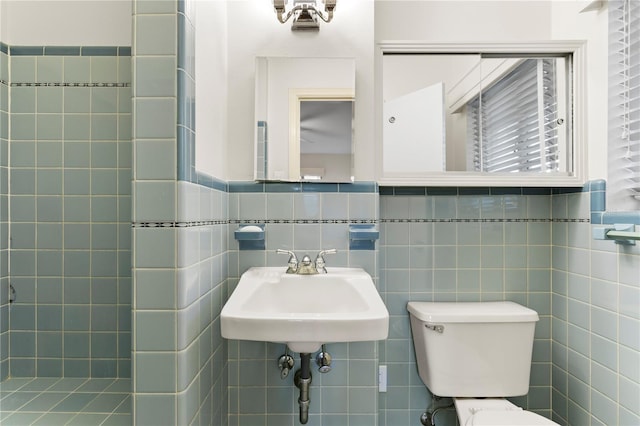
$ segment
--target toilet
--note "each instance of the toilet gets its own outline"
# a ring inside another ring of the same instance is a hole
[[[535,311],[513,302],[409,302],[406,308],[409,312],[419,376],[431,393],[440,397],[452,397],[460,426],[519,425],[558,425],[543,416],[524,410],[504,398],[524,395],[528,393],[535,325],[539,318]]]

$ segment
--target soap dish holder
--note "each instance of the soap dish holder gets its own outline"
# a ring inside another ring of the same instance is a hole
[[[240,224],[238,228],[234,232],[234,237],[238,242],[240,250],[265,250],[265,224]]]

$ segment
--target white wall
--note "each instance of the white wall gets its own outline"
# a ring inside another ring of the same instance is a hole
[[[607,130],[608,112],[607,107],[608,75],[607,71],[608,65],[608,27],[606,6],[599,10],[579,13],[591,1],[571,1],[553,0],[552,5],[552,38],[557,39],[582,39],[587,40],[587,103],[588,175],[589,179],[607,179]]]
[[[81,1],[29,0],[2,0],[1,30],[0,35],[3,42],[9,45],[94,46],[131,46],[132,8],[132,0],[85,0]]]
[[[548,38],[550,33],[550,6],[548,1],[528,1],[520,0],[498,1],[471,0],[467,1],[441,0],[376,1],[375,22],[375,33],[376,41],[418,40],[431,42],[508,41],[542,40]]]
[[[225,1],[196,1],[196,97],[197,101],[196,116],[196,169],[220,179],[227,179],[228,172],[227,149],[232,144],[227,142],[227,102],[228,98],[227,29],[227,6]]]
[[[374,130],[373,58],[374,46],[373,42],[374,2],[370,0],[342,0],[338,2],[333,21],[327,24],[321,23],[319,32],[309,33],[291,32],[291,23],[281,24],[277,21],[271,1],[236,0],[228,3],[228,88],[229,92],[228,111],[228,162],[234,166],[228,168],[227,179],[232,180],[253,180],[254,98],[254,72],[256,56],[351,57],[356,59],[356,98],[354,131],[355,171],[356,180],[374,180],[374,154],[373,150]]]

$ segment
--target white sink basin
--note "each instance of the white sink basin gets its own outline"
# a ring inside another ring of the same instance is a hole
[[[237,287],[221,311],[221,328],[222,336],[229,339],[278,342],[287,344],[293,352],[310,353],[317,351],[323,343],[365,341],[386,339],[388,332],[388,312],[370,276],[361,268],[331,268],[327,274],[309,275],[285,274],[286,267],[253,267],[242,275]]]

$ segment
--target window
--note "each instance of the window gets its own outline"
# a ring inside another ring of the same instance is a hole
[[[608,203],[611,210],[633,210],[638,209],[640,197],[640,2],[636,0],[610,0],[609,5],[609,72],[608,171]]]
[[[542,59],[524,59],[512,70],[489,88],[483,90],[467,104],[468,170],[495,172],[563,171],[559,140],[564,134],[557,129],[564,123],[564,114],[559,115],[557,76],[563,70],[559,71],[558,58],[546,58]]]

